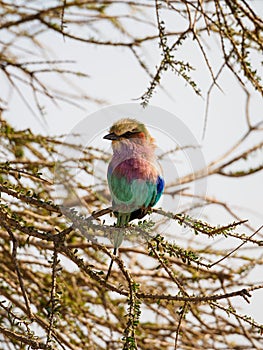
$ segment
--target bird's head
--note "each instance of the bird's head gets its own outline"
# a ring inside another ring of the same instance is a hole
[[[110,129],[110,133],[104,136],[104,139],[111,140],[113,148],[119,148],[119,144],[128,144],[132,143],[139,144],[143,145],[150,144],[154,145],[154,140],[149,133],[146,127],[143,123],[137,121],[137,120],[128,118],[126,119],[122,119],[116,122],[112,125]]]

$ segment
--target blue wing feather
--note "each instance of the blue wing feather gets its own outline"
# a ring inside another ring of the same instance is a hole
[[[161,194],[160,195],[162,194],[164,189],[164,183],[165,185],[164,180],[161,176],[158,176],[157,183],[157,194]]]
[[[157,203],[161,196],[163,192],[165,183],[163,178],[159,175],[156,182],[156,194],[153,198],[151,203],[150,206],[154,206]]]

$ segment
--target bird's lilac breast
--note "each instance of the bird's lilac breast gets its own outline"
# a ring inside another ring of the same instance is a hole
[[[158,177],[158,171],[156,163],[147,160],[143,158],[131,158],[121,161],[117,161],[113,159],[109,166],[108,172],[109,176],[113,175],[120,178],[124,177],[128,182],[134,181],[132,180],[137,179],[148,181],[155,183]]]

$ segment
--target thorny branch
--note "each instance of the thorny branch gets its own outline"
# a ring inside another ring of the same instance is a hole
[[[92,1],[59,1],[49,4],[44,8],[39,4],[32,5],[24,0],[18,7],[15,3],[0,2],[1,18],[0,31],[10,33],[10,40],[0,39],[0,69],[10,84],[17,92],[33,113],[36,113],[24,97],[23,90],[24,85],[30,87],[37,111],[43,117],[45,113],[45,108],[42,101],[44,96],[48,97],[53,103],[64,101],[80,107],[84,99],[98,102],[102,102],[98,97],[87,96],[85,92],[74,91],[68,96],[55,89],[50,89],[41,78],[41,74],[52,72],[66,81],[65,76],[71,73],[77,77],[88,77],[88,74],[68,69],[69,62],[49,59],[40,61],[30,59],[21,61],[21,51],[25,56],[29,53],[19,43],[21,37],[27,39],[44,56],[45,48],[40,43],[40,35],[46,32],[61,34],[64,39],[78,41],[88,45],[104,46],[109,48],[120,47],[127,48],[134,56],[151,81],[149,87],[142,96],[142,104],[147,104],[156,88],[160,85],[162,76],[168,69],[181,78],[197,93],[201,93],[197,83],[192,79],[191,72],[195,69],[190,61],[177,60],[176,56],[182,46],[189,41],[200,50],[211,77],[211,85],[207,97],[208,103],[212,87],[220,88],[219,79],[224,70],[228,67],[247,92],[246,81],[250,82],[252,86],[262,94],[262,87],[257,69],[251,65],[251,55],[258,50],[262,51],[263,46],[261,33],[263,25],[262,19],[252,8],[248,3],[242,0],[232,1],[225,0],[193,1],[164,1],[160,0],[135,2],[127,0],[119,1],[103,1],[99,3]],[[160,44],[161,58],[155,73],[141,58],[145,43],[151,41]],[[223,58],[219,70],[211,64],[210,54],[206,44],[207,35],[214,36],[220,41]],[[129,21],[135,26],[140,23],[146,26],[141,32],[146,34],[136,36],[130,28]],[[174,22],[182,22],[177,31],[169,30],[170,24],[166,17],[166,13],[172,16]],[[119,39],[115,40],[110,37],[104,27],[105,22],[111,26]],[[126,6],[126,13],[120,14],[118,10],[120,5]],[[149,14],[156,14],[156,21],[149,19]],[[2,103],[4,107],[8,102],[3,98]],[[76,28],[82,28],[86,30],[76,31]],[[158,33],[154,30],[157,23]],[[29,27],[30,22],[35,25]]]
[[[240,307],[251,301],[255,291],[263,291],[262,283],[250,279],[254,268],[262,266],[262,230],[254,228],[231,204],[208,195],[197,195],[191,191],[191,184],[199,179],[208,178],[215,175],[228,178],[239,178],[262,172],[262,141],[245,148],[245,141],[262,131],[262,122],[253,125],[249,107],[251,87],[262,93],[262,87],[258,71],[251,58],[255,52],[262,51],[262,20],[246,0],[169,1],[59,1],[48,2],[43,9],[41,2],[26,1],[16,2],[0,1],[0,37],[0,73],[6,85],[15,90],[32,112],[45,116],[44,102],[46,98],[56,104],[62,101],[81,107],[84,100],[102,102],[101,96],[95,97],[73,88],[67,94],[47,85],[44,76],[53,73],[72,88],[66,77],[89,78],[89,73],[74,71],[74,62],[47,57],[46,48],[41,41],[41,34],[62,35],[65,41],[73,40],[89,45],[114,49],[120,47],[131,53],[150,80],[149,87],[142,96],[144,104],[148,103],[168,70],[186,82],[197,93],[201,93],[192,75],[194,69],[189,58],[179,60],[180,47],[189,41],[200,50],[211,79],[207,93],[207,120],[210,95],[215,87],[221,89],[220,78],[227,68],[243,87],[247,97],[245,116],[248,129],[229,150],[200,170],[185,175],[166,185],[165,199],[181,196],[185,204],[173,211],[153,209],[160,222],[153,223],[150,216],[145,220],[126,229],[128,245],[120,247],[118,257],[111,254],[111,245],[104,242],[118,229],[107,222],[111,214],[110,200],[105,181],[92,171],[93,162],[107,163],[110,155],[98,148],[89,147],[85,149],[79,144],[69,144],[59,138],[37,135],[28,130],[16,130],[0,116],[0,295],[0,340],[3,347],[18,349],[90,349],[184,349],[261,348],[263,327],[248,314],[242,314]],[[194,197],[200,206],[220,206],[232,220],[215,227],[202,217],[198,219],[191,216]],[[161,56],[154,70],[141,53],[149,43],[159,46]],[[218,67],[213,65],[206,42],[210,36],[219,42],[222,58]],[[78,167],[87,177],[93,175],[96,186],[89,186],[86,179],[76,179],[71,173]],[[0,114],[8,107],[8,98],[0,93]],[[114,260],[114,268],[108,282],[105,277],[110,258]],[[114,29],[117,39],[112,38],[104,28],[105,22]],[[34,107],[25,97],[24,88],[31,90]],[[177,148],[160,156],[160,160],[184,149]],[[78,159],[66,152],[62,152],[63,147],[68,150],[74,149],[79,154]],[[170,28],[169,15],[173,22],[183,24],[175,30]],[[141,25],[146,29],[135,35],[131,28]],[[181,227],[186,227],[190,235],[181,236]],[[58,182],[66,185],[61,192],[55,188]],[[21,44],[21,40],[29,40],[31,49]],[[171,225],[171,230],[161,227],[168,221]],[[231,242],[227,248],[219,242]],[[117,8],[121,5],[125,9],[122,14]],[[57,157],[61,159],[59,166],[56,161]],[[251,158],[258,161],[251,165]]]
[[[260,341],[257,331],[262,332],[262,325],[232,309],[238,297],[249,303],[254,291],[263,289],[261,283],[250,283],[247,278],[254,267],[263,264],[263,257],[255,258],[242,248],[249,244],[258,247],[262,247],[262,232],[249,226],[250,234],[243,232],[246,221],[236,217],[234,222],[215,227],[202,219],[196,219],[184,212],[178,214],[155,208],[154,213],[166,220],[174,221],[177,226],[176,231],[185,225],[191,231],[191,238],[186,248],[165,239],[164,235],[158,232],[153,222],[147,220],[137,225],[131,225],[126,231],[128,239],[142,238],[140,247],[132,246],[120,247],[120,256],[112,255],[110,246],[105,246],[99,239],[112,235],[117,229],[106,222],[112,211],[111,207],[105,208],[104,203],[109,201],[104,181],[96,188],[86,187],[85,201],[76,196],[75,209],[55,204],[52,200],[59,194],[54,189],[51,173],[56,166],[53,158],[42,156],[52,147],[53,154],[61,154],[62,141],[51,138],[47,140],[26,130],[18,132],[2,120],[1,125],[2,141],[10,161],[1,163],[1,172],[0,243],[0,278],[7,288],[0,285],[2,297],[0,308],[2,336],[6,343],[19,341],[33,347],[39,342],[39,348],[48,348],[55,344],[63,349],[76,349],[76,334],[78,338],[77,349],[87,347],[85,329],[90,333],[88,346],[102,348],[109,344],[117,344],[126,348],[133,345],[140,349],[147,343],[152,350],[162,346],[193,346],[193,334],[203,339],[202,334],[210,330],[213,335],[210,341],[228,344],[231,340],[231,335],[237,332],[235,321],[229,319],[227,314],[232,314],[239,325],[240,336],[255,344]],[[78,146],[84,160],[105,162],[108,158],[97,148],[82,149],[81,145],[72,144],[74,150]],[[215,324],[219,323],[229,327],[229,335],[214,331],[212,326],[205,321],[205,314],[209,313],[210,306],[226,313],[214,312]],[[71,165],[68,169],[66,160],[63,173],[71,182],[70,187],[83,191],[83,184],[66,173],[71,172],[74,159],[70,154]],[[235,240],[234,249],[223,250],[210,240],[217,238]],[[144,318],[149,308],[159,318],[158,323],[148,323]],[[223,157],[213,166],[225,168],[238,160],[236,156],[226,162]],[[108,281],[104,281],[109,259],[114,259],[114,268]],[[45,342],[39,339],[33,324],[37,324],[46,334]],[[67,263],[61,263],[61,256],[74,266],[74,273],[68,270]],[[94,211],[87,215],[83,206],[86,200]],[[217,205],[222,204],[208,197],[202,197],[202,201]],[[23,161],[14,156],[17,152],[17,147],[22,147]],[[27,142],[14,146],[19,134]],[[259,146],[241,154],[247,158]],[[232,299],[231,306],[217,304]],[[98,306],[106,311],[100,315],[96,312]],[[181,193],[190,199],[190,189]],[[173,196],[169,189],[168,183],[165,196]],[[128,310],[124,323],[122,310]],[[122,335],[124,340],[121,345],[117,335]],[[253,325],[255,331],[248,330],[247,325]],[[230,206],[224,205],[225,210],[231,213]],[[111,337],[107,335],[107,329],[111,329]],[[12,242],[12,254],[8,253]],[[209,344],[204,343],[204,348],[209,348]],[[207,176],[213,175],[208,170]],[[87,166],[84,171],[89,174]],[[13,269],[15,260],[17,268]],[[179,148],[172,152],[180,152]],[[75,165],[79,166],[78,158]],[[111,298],[111,292],[116,296]],[[32,333],[34,338],[28,336]]]

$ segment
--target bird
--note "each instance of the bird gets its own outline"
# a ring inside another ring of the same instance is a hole
[[[164,190],[164,180],[161,168],[159,164],[155,153],[156,147],[155,141],[152,137],[144,124],[135,119],[125,118],[117,121],[112,125],[108,134],[102,138],[111,141],[113,153],[112,157],[108,166],[107,179],[112,201],[112,210],[117,219],[116,227],[120,228],[128,226],[130,221],[143,218],[159,200]],[[123,233],[119,230],[114,236],[113,243],[114,248],[113,255],[117,255],[117,251],[123,240]],[[113,261],[112,259],[105,280],[109,277]]]

